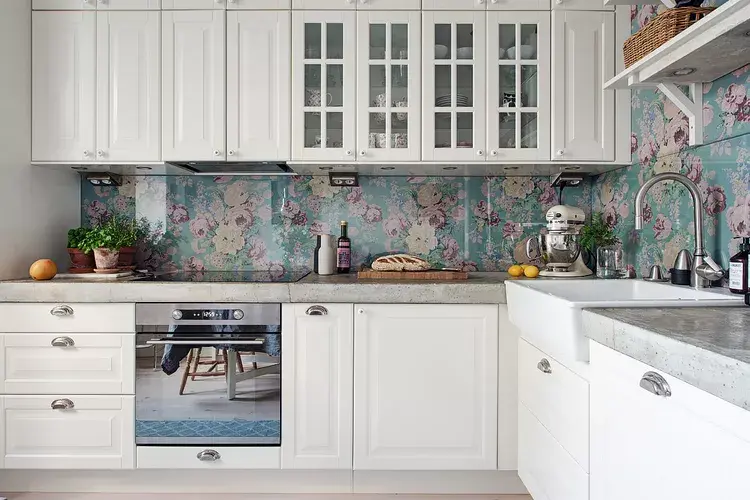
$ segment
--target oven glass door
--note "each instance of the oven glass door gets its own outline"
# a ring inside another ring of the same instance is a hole
[[[266,445],[277,446],[281,443],[280,424],[280,374],[281,352],[280,331],[251,325],[191,325],[139,326],[137,340],[139,350],[136,377],[136,444],[143,446],[216,445],[231,446]]]

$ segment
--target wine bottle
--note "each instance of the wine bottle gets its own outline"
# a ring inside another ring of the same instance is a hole
[[[341,274],[345,274],[350,272],[351,264],[351,241],[347,235],[347,222],[342,220],[340,224],[341,230],[341,235],[338,239],[337,244],[337,272]]]

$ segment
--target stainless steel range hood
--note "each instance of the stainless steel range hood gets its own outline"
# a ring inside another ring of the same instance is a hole
[[[166,163],[184,170],[187,175],[210,176],[233,175],[231,176],[246,175],[269,176],[287,176],[296,175],[292,169],[285,163],[281,162],[215,162],[211,161],[197,162],[190,161],[178,162],[171,161]]]

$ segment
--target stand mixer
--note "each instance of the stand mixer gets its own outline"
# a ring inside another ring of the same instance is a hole
[[[585,222],[585,214],[581,208],[565,205],[557,205],[549,209],[546,214],[547,226],[547,233],[540,234],[535,238],[529,238],[526,244],[526,253],[528,258],[533,259],[541,258],[545,267],[539,272],[540,276],[562,278],[575,278],[588,276],[594,273],[584,264],[581,254],[580,232]]]

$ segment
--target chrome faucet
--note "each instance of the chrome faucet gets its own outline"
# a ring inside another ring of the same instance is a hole
[[[724,270],[705,252],[703,233],[703,206],[701,193],[697,185],[685,175],[677,173],[667,172],[656,175],[644,183],[637,192],[635,202],[635,230],[643,230],[643,209],[646,193],[657,183],[668,180],[676,181],[684,185],[690,193],[694,207],[695,245],[691,274],[691,285],[697,289],[709,287],[711,281],[715,281],[724,277]]]

